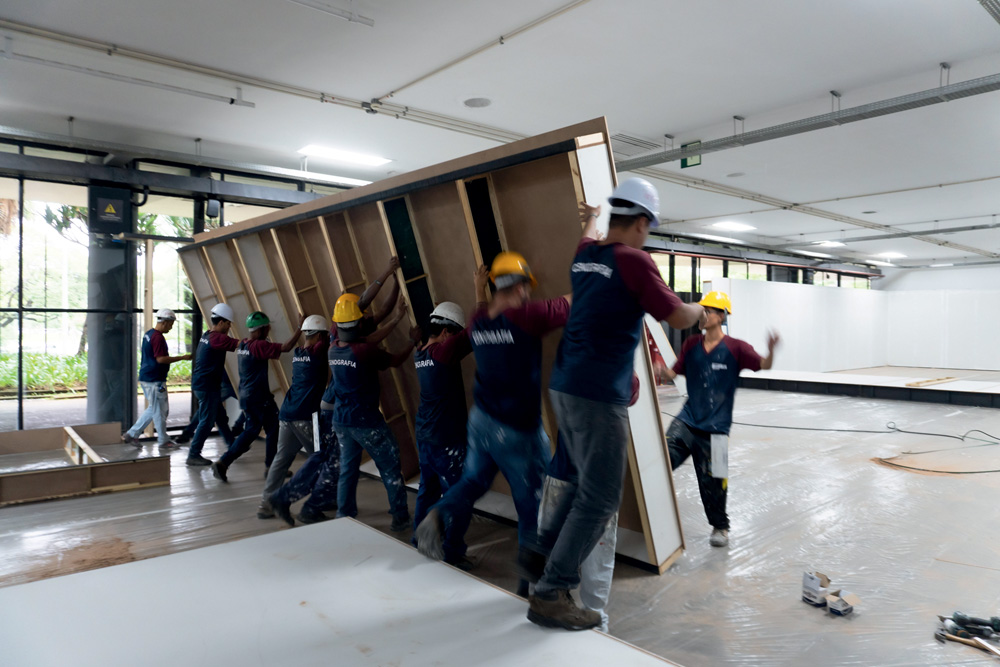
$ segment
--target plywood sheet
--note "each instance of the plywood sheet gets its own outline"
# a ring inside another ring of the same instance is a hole
[[[359,293],[363,290],[364,277],[355,252],[344,214],[339,213],[323,216],[337,265],[340,270],[343,283],[342,292],[348,291]]]

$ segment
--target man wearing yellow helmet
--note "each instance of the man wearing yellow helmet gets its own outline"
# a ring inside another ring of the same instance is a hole
[[[672,369],[665,371],[669,380],[681,374],[687,377],[688,399],[678,416],[673,420],[666,434],[672,469],[678,468],[688,457],[692,457],[706,515],[713,528],[709,544],[718,547],[727,546],[729,539],[729,520],[726,510],[728,478],[728,436],[732,421],[733,402],[740,372],[743,368],[753,371],[772,368],[774,351],[781,338],[775,333],[770,333],[767,340],[768,354],[763,358],[746,342],[724,334],[722,327],[733,310],[729,296],[719,290],[704,295],[700,302],[707,312],[702,322],[703,335],[695,335],[686,339]]]
[[[542,482],[551,453],[549,441],[541,422],[541,371],[542,337],[565,325],[569,315],[571,295],[543,301],[528,301],[537,281],[523,256],[514,252],[501,252],[493,261],[490,277],[497,288],[494,300],[473,315],[469,335],[477,367],[474,391],[475,404],[468,418],[468,450],[462,477],[429,512],[416,531],[418,549],[426,556],[437,559],[445,557],[442,541],[446,532],[457,537],[463,536],[468,528],[473,503],[488,490],[498,469],[508,481],[518,517],[519,567],[524,577],[519,589],[526,594],[528,573],[541,557],[537,550],[537,526],[538,506]]]
[[[621,501],[627,459],[628,413],[635,351],[641,337],[644,311],[681,329],[695,324],[703,311],[701,306],[683,303],[664,283],[656,266],[643,248],[651,227],[658,226],[659,197],[653,185],[639,178],[619,184],[608,201],[612,206],[607,239],[597,241],[596,222],[601,208],[582,205],[585,229],[572,264],[573,310],[563,333],[550,382],[550,396],[569,463],[576,472],[572,485],[565,490],[570,510],[545,531],[539,546],[550,555],[529,602],[528,620],[540,625],[579,631],[600,625],[602,618],[597,611],[577,607],[569,591],[579,585],[581,564],[591,553]]]

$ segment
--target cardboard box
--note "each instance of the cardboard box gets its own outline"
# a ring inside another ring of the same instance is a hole
[[[840,590],[831,592],[826,598],[827,607],[828,611],[832,614],[843,616],[847,615],[853,612],[855,605],[860,604],[860,598],[854,594],[847,591]]]
[[[830,593],[830,579],[824,574],[817,572],[805,572],[803,576],[802,591],[802,600],[816,607],[823,607],[827,605],[827,597]]]

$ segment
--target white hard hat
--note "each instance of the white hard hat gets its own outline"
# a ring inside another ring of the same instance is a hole
[[[176,320],[176,316],[174,312],[170,309],[165,308],[158,311],[156,315],[157,320],[168,320],[172,321]]]
[[[460,329],[465,329],[465,315],[463,310],[458,304],[446,301],[439,304],[432,312],[430,316],[430,322],[433,324],[443,324],[447,326],[454,326]]]
[[[659,226],[659,196],[655,187],[649,182],[641,178],[633,178],[622,183],[615,189],[608,201],[612,206],[610,213],[614,215],[636,215],[643,214],[650,217],[650,225],[654,227]]]
[[[213,307],[211,311],[211,316],[221,318],[232,322],[235,316],[232,308],[228,305],[224,303],[219,303]]]
[[[303,332],[307,332],[326,331],[327,329],[326,319],[320,315],[310,315],[303,321],[302,328]]]

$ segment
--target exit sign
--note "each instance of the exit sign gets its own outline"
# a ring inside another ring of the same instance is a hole
[[[686,168],[700,165],[702,160],[701,154],[697,155],[693,155],[689,157],[682,158],[681,163],[681,168]],[[681,146],[682,149],[695,148],[695,149],[701,145],[701,141],[695,141]]]

